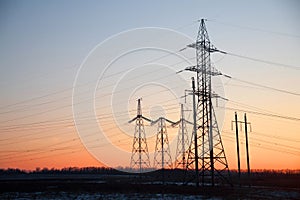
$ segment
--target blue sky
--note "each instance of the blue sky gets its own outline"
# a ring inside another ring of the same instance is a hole
[[[37,96],[71,86],[77,69],[92,48],[110,36],[129,29],[149,26],[169,28],[179,31],[193,38],[196,36],[197,24],[190,25],[198,19],[205,18],[213,21],[207,23],[212,42],[220,49],[252,57],[293,65],[298,65],[299,37],[286,37],[279,34],[237,28],[220,23],[231,24],[274,32],[286,33],[299,36],[300,29],[298,11],[299,5],[298,1],[276,1],[209,1],[188,1],[184,3],[180,1],[130,1],[126,2],[122,1],[1,1],[1,18],[0,25],[1,31],[0,44],[1,89],[4,96],[2,104],[10,103],[33,96]],[[270,69],[278,70],[278,68],[263,66],[260,71],[256,71],[258,67],[253,67],[253,63],[240,63],[240,59],[227,59],[219,66],[224,72],[239,76],[247,75],[256,76],[260,74],[267,77]],[[281,76],[281,72],[278,75],[274,74],[276,80]],[[271,84],[276,84],[274,80]]]
[[[111,35],[132,28],[152,26],[176,29],[186,25],[202,17],[213,20],[277,32],[295,34],[299,33],[298,13],[299,3],[295,1],[277,1],[270,1],[188,1],[184,3],[180,1],[130,1],[126,2],[122,1],[1,1],[1,27],[0,48],[1,64],[1,82],[9,82],[9,85],[19,83],[12,83],[20,79],[46,73],[55,73],[69,67],[78,66],[90,50],[97,44]],[[208,23],[210,35],[217,47],[228,50],[238,50],[255,54],[258,44],[253,45],[254,39],[259,43],[264,43],[263,39],[271,35],[259,32],[247,31],[224,26],[220,24]],[[195,37],[197,25],[180,30],[191,37]],[[259,44],[258,48],[266,52],[270,50],[275,51],[270,43]],[[287,49],[289,54],[296,54],[293,46],[291,50]],[[291,42],[299,44],[299,39]]]

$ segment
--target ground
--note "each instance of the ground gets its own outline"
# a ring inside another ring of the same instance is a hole
[[[171,178],[172,172],[164,172],[165,180],[163,182],[159,173],[140,176],[127,174],[114,175],[84,174],[30,174],[0,175],[0,199],[273,199],[300,199],[300,174],[265,174],[261,173],[252,175],[250,183],[248,178],[245,174],[240,179],[234,174],[231,181],[234,185],[216,183],[214,187],[209,185],[197,187],[193,182],[185,183],[179,181]]]

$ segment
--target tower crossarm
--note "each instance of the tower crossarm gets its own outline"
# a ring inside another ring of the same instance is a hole
[[[189,125],[193,125],[193,123],[185,119],[180,119],[180,120],[172,124],[172,127],[175,127],[179,125],[182,121],[182,120],[186,123],[191,124]]]
[[[161,117],[156,120],[152,121],[151,120],[151,125],[155,125],[157,123],[161,120],[162,120],[162,119],[171,124],[172,125],[177,123],[172,121],[168,119],[165,118],[165,117]]]
[[[132,123],[133,122],[137,119],[143,119],[151,123],[154,122],[148,118],[147,118],[143,116],[137,116],[132,119],[128,121],[128,123]]]
[[[210,71],[211,70],[207,71],[203,71],[203,69],[196,66],[188,66],[190,67],[186,67],[185,70],[187,71],[191,71],[199,73],[205,73],[209,75],[214,76],[223,75],[220,71],[215,68],[212,67],[212,70]]]
[[[223,54],[227,54],[227,52],[223,51],[218,49],[208,41],[197,41],[197,42],[187,45],[187,47],[192,48],[198,49],[202,48],[206,51],[211,53],[218,52]]]

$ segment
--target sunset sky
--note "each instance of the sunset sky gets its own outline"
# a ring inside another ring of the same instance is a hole
[[[241,121],[246,111],[252,129],[249,134],[250,148],[250,163],[252,169],[300,169],[300,22],[300,4],[297,0],[235,1],[105,1],[39,1],[35,0],[23,1],[10,1],[0,0],[0,7],[0,161],[0,168],[11,168],[34,169],[38,167],[59,168],[73,166],[79,167],[90,166],[129,167],[134,125],[126,123],[136,115],[137,98],[142,98],[143,114],[151,119],[155,119],[163,115],[173,121],[178,121],[180,116],[180,104],[185,102],[183,97],[185,89],[191,89],[191,77],[196,75],[190,72],[175,73],[195,63],[195,51],[191,49],[181,50],[196,39],[200,19],[205,17],[210,40],[217,48],[229,54],[212,54],[212,63],[214,67],[233,78],[217,77],[213,80],[213,90],[229,101],[220,100],[215,108],[230,169],[237,169],[235,135],[232,124],[236,110]],[[152,166],[155,143],[156,126],[152,127],[145,121],[145,127]],[[177,128],[169,127],[168,131],[172,157],[174,161],[177,139]],[[246,170],[244,126],[240,131],[241,167]],[[186,109],[191,110],[191,97],[187,97]],[[187,119],[192,120],[191,111],[186,111]]]

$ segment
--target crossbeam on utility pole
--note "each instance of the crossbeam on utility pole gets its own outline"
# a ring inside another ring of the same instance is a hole
[[[251,174],[250,165],[249,149],[248,136],[248,124],[250,127],[250,132],[251,130],[251,122],[250,124],[247,120],[246,112],[244,115],[244,121],[238,121],[237,111],[236,113],[235,111],[235,120],[230,123],[232,123],[231,126],[234,127],[232,126],[233,122],[235,124],[236,138],[237,152],[238,168],[239,182],[241,177],[240,162],[240,157],[239,146],[239,142],[238,125],[240,124],[242,131],[242,125],[244,125],[245,132],[246,148],[246,152],[247,166],[247,170],[248,178],[250,178],[250,172]]]

